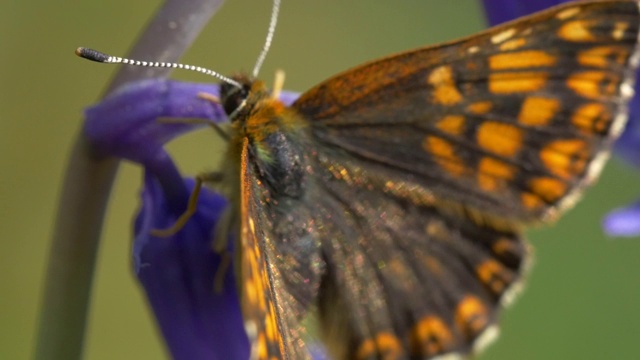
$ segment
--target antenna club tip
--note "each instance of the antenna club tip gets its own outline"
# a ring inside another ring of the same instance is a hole
[[[83,47],[79,47],[75,50],[75,54],[80,57],[86,59],[93,61],[99,62],[103,62],[103,63],[108,61],[109,57],[108,55],[98,51],[91,49]]]

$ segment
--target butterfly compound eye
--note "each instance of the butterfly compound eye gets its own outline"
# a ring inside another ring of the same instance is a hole
[[[240,83],[242,87],[241,88],[223,81],[220,86],[220,97],[222,105],[226,114],[230,115],[239,108],[242,103],[248,96],[251,86],[252,81],[247,76],[234,76],[233,79]]]

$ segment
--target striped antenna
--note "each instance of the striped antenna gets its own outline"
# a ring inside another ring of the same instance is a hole
[[[260,69],[265,59],[271,45],[275,31],[276,26],[280,7],[280,0],[274,0],[272,10],[268,31],[266,39],[261,52],[257,60],[252,73],[253,78],[257,78]]]
[[[102,63],[107,63],[116,64],[120,63],[129,65],[147,67],[174,68],[198,72],[218,78],[218,79],[236,87],[242,90],[242,85],[236,81],[220,74],[212,70],[196,66],[178,63],[152,62],[136,60],[112,56],[89,48],[80,47],[75,50],[76,55],[82,58]]]

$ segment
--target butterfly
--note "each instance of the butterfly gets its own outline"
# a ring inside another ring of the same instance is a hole
[[[238,286],[254,359],[309,359],[302,321],[316,309],[322,336],[334,359],[429,359],[446,355],[469,355],[495,334],[499,309],[511,300],[525,272],[529,251],[522,232],[527,226],[551,222],[570,207],[599,174],[612,142],[624,127],[638,58],[639,9],[636,1],[586,1],[562,5],[491,29],[468,38],[386,57],[341,73],[310,89],[288,108],[273,96],[262,82],[243,75],[233,78],[243,86],[221,85],[221,102],[232,120],[229,147],[224,170],[233,187],[239,216]]]

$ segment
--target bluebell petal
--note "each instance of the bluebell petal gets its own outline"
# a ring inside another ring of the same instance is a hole
[[[544,9],[566,2],[561,0],[508,0],[483,0],[485,14],[490,26],[496,25],[505,22],[510,21],[519,17],[525,16]]]
[[[199,98],[198,94],[203,92],[218,95],[218,85],[185,83],[166,80],[145,80],[125,87],[114,93],[102,102],[86,110],[85,134],[96,150],[103,154],[121,158],[144,164],[146,159],[153,158],[166,142],[189,131],[204,126],[204,124],[166,123],[159,122],[157,118],[198,118],[218,122],[224,121],[226,117],[221,107],[209,101]]]
[[[158,324],[173,358],[194,360],[203,359],[247,359],[249,355],[248,341],[245,333],[231,266],[220,270],[221,256],[212,250],[212,230],[226,203],[224,198],[205,189],[201,192],[196,213],[179,232],[169,238],[156,238],[150,235],[151,229],[166,228],[176,221],[175,208],[165,196],[164,189],[156,178],[147,173],[144,180],[144,189],[142,193],[142,208],[135,222],[134,263],[136,274],[146,293]],[[224,283],[222,291],[214,291],[214,279],[218,271],[223,271]],[[187,180],[184,184],[189,193],[193,187],[193,180]]]

